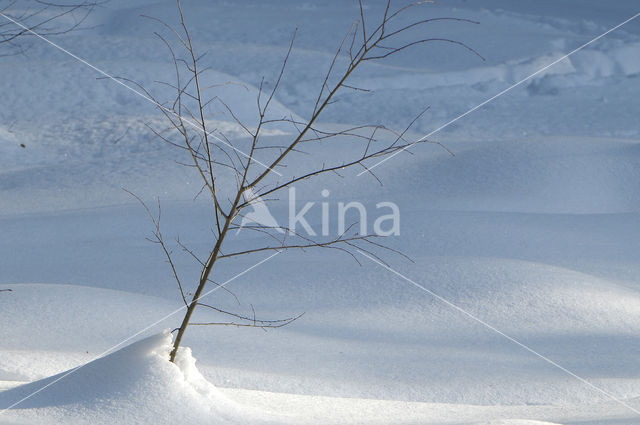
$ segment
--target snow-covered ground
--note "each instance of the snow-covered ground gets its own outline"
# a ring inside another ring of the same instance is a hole
[[[145,240],[153,228],[144,210],[123,188],[149,201],[161,198],[165,238],[178,237],[199,253],[209,249],[208,206],[192,199],[199,188],[194,174],[174,162],[176,151],[156,140],[144,123],[161,123],[154,106],[39,39],[28,39],[25,55],[0,57],[0,291],[0,322],[0,410],[48,384],[52,385],[0,415],[0,424],[100,423],[361,424],[634,425],[640,423],[640,157],[640,21],[639,17],[430,137],[444,144],[455,156],[434,144],[421,144],[375,168],[384,186],[358,170],[298,186],[298,201],[328,201],[333,215],[338,201],[360,201],[373,216],[376,202],[395,201],[401,212],[401,235],[390,237],[387,244],[409,255],[414,262],[392,255],[385,259],[406,280],[362,256],[360,265],[344,254],[329,251],[285,252],[228,284],[237,298],[221,290],[208,296],[215,305],[277,318],[306,313],[289,326],[274,330],[190,327],[177,365],[168,362],[169,336],[162,331],[179,326],[180,312],[161,320],[182,306],[178,291],[159,248]],[[637,1],[563,0],[514,1],[502,0],[447,0],[419,8],[424,17],[459,17],[480,21],[479,25],[439,21],[423,28],[427,36],[451,38],[471,45],[485,60],[451,45],[429,44],[361,69],[351,83],[374,91],[343,94],[322,119],[333,126],[379,123],[401,130],[426,106],[432,106],[411,131],[416,140],[640,11]],[[296,44],[275,105],[277,113],[306,117],[337,44],[359,14],[357,1],[248,0],[235,2],[186,0],[182,3],[198,49],[205,51],[210,83],[239,82],[219,88],[218,94],[245,118],[251,117],[262,76],[268,89],[273,83],[295,27],[299,27]],[[86,29],[55,37],[53,41],[110,74],[130,78],[161,91],[152,81],[171,79],[172,65],[154,33],[159,25],[140,14],[177,22],[174,1],[111,0],[91,14]],[[257,256],[226,262],[217,279],[222,283],[268,256]],[[243,134],[228,115],[216,114],[211,123],[232,140]],[[188,256],[177,256],[177,265],[192,282],[199,273]],[[277,221],[287,222],[288,209],[285,201],[270,208]],[[364,1],[370,16],[383,13],[383,1]],[[321,222],[318,203],[307,217],[315,227]],[[243,231],[235,244],[248,247],[254,239]],[[275,143],[288,137],[286,128],[268,136]],[[416,288],[409,279],[442,298]],[[77,366],[87,365],[56,381]]]

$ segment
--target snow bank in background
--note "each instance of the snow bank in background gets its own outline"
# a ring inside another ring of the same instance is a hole
[[[0,393],[0,410],[24,399],[18,406],[4,413],[26,423],[90,423],[95,424],[124,423],[131,424],[138,423],[241,424],[249,421],[256,424],[256,413],[242,407],[224,396],[199,373],[189,348],[181,349],[175,365],[168,361],[172,338],[167,332],[144,339],[85,365],[38,381],[16,387]],[[0,416],[0,422],[7,418]],[[48,385],[38,393],[33,393]]]
[[[580,137],[554,137],[550,138],[523,138],[506,142],[475,141],[471,142],[452,141],[446,146],[455,152],[455,157],[441,154],[407,161],[410,165],[406,164],[393,170],[394,175],[385,181],[398,192],[408,185],[419,189],[418,194],[434,209],[502,211],[537,213],[583,214],[620,213],[640,210],[640,190],[637,185],[629,183],[640,180],[640,142],[632,140]]]
[[[559,51],[532,58],[522,58],[511,60],[503,64],[488,66],[480,66],[458,71],[408,74],[400,78],[396,77],[363,79],[362,82],[366,87],[374,89],[409,89],[417,87],[421,89],[462,85],[471,86],[496,82],[515,84],[537,72],[536,76],[525,84],[529,89],[529,94],[541,94],[534,90],[541,80],[553,78],[558,90],[564,87],[598,85],[603,85],[603,78],[617,78],[632,77],[640,73],[640,58],[638,54],[640,43],[629,42],[610,49],[600,50],[592,48],[583,50],[580,54],[563,59],[567,52]],[[544,71],[538,72],[554,62],[558,62]],[[557,94],[557,92],[546,92],[545,94]]]

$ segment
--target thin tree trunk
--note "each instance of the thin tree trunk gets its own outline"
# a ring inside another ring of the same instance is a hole
[[[223,242],[237,210],[237,206],[242,195],[242,186],[237,194],[233,204],[225,221],[224,226],[209,257],[206,262],[201,275],[199,284],[190,303],[187,308],[187,311],[184,317],[173,345],[173,348],[170,354],[170,361],[175,363],[175,358],[185,332],[190,322],[191,317],[197,306],[201,295],[209,279],[210,274],[217,259]],[[246,180],[246,176],[248,168],[248,165],[244,172],[242,183]]]
[[[170,361],[174,363],[177,352],[184,334],[189,324],[190,319],[198,304],[199,299],[209,279],[210,274],[216,261],[224,238],[231,222],[230,217],[225,221],[225,225],[220,236],[203,269],[199,284],[190,303],[187,308],[187,311],[184,317],[173,345],[173,348],[170,354]]]

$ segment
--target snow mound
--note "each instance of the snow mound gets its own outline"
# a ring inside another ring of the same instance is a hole
[[[398,167],[391,178],[386,181],[394,189],[401,185],[419,188],[419,196],[441,209],[449,209],[546,213],[585,214],[615,213],[637,211],[640,206],[640,193],[635,186],[628,183],[640,179],[640,146],[637,139],[630,140],[580,137],[541,138],[515,140],[510,142],[455,142],[446,144],[457,156],[440,155],[418,160],[410,167]]]
[[[72,369],[50,377],[16,387],[0,393],[0,409],[8,409],[0,420],[11,420],[14,413],[19,413],[19,419],[29,423],[40,423],[39,418],[46,418],[46,423],[165,423],[222,424],[265,423],[258,420],[258,413],[243,407],[227,398],[201,375],[195,365],[196,361],[192,356],[189,348],[180,349],[175,365],[168,361],[172,338],[168,331],[144,339],[76,369]]]

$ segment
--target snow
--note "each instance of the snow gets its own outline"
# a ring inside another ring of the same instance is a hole
[[[392,255],[386,259],[395,270],[504,334],[499,334],[365,258],[357,265],[351,258],[329,251],[289,252],[278,255],[227,286],[236,296],[218,290],[207,297],[218,306],[274,319],[306,313],[289,326],[274,330],[197,327],[188,330],[176,365],[167,361],[172,336],[162,330],[179,326],[181,300],[159,247],[144,240],[153,228],[143,209],[122,187],[153,204],[160,197],[165,239],[179,239],[203,256],[209,250],[209,206],[196,199],[198,176],[178,164],[176,151],[154,139],[144,123],[163,126],[154,106],[34,37],[26,41],[26,55],[0,57],[0,285],[0,295],[0,410],[47,384],[52,385],[0,415],[0,424],[164,423],[225,424],[314,424],[636,425],[640,414],[640,338],[640,135],[637,122],[640,93],[640,21],[636,19],[430,137],[444,144],[455,156],[434,144],[421,144],[375,168],[384,186],[359,170],[297,185],[298,210],[306,202],[316,202],[306,219],[317,229],[321,221],[320,202],[329,201],[332,230],[338,202],[358,201],[367,207],[371,229],[378,202],[394,201],[401,210],[401,233],[387,244],[408,254],[414,262]],[[418,17],[450,16],[474,19],[481,24],[436,23],[425,28],[425,34],[463,41],[478,51],[486,60],[447,44],[432,44],[361,69],[351,83],[374,91],[343,94],[323,118],[323,125],[342,127],[377,122],[401,130],[427,105],[432,106],[407,135],[414,141],[639,12],[635,1],[541,0],[534,2],[446,0],[420,9]],[[214,89],[245,121],[255,122],[255,91],[264,75],[266,89],[272,87],[295,26],[299,26],[296,44],[274,105],[274,114],[306,118],[336,45],[358,14],[356,1],[190,1],[183,1],[187,20],[211,73],[202,84],[222,84]],[[111,0],[90,15],[87,29],[54,38],[59,44],[107,72],[140,81],[162,98],[169,90],[152,82],[171,78],[173,67],[153,32],[159,27],[141,14],[176,22],[174,1]],[[313,163],[330,160],[338,148],[345,157],[359,152],[353,141],[342,140],[328,151],[311,147],[282,173],[293,175]],[[236,143],[243,143],[243,130],[216,104],[211,124]],[[223,282],[265,258],[257,256],[230,261],[217,271],[216,280]],[[192,284],[198,277],[191,258],[175,246],[177,266]],[[264,140],[276,144],[286,141],[293,128],[272,126]],[[289,207],[284,202],[269,204],[270,219],[286,224]],[[245,230],[234,236],[233,247],[250,247],[255,237]],[[381,13],[383,1],[365,1],[367,14]],[[596,389],[549,363],[546,358],[594,385]],[[529,352],[503,335],[532,348]],[[202,310],[199,318],[215,318]]]
[[[463,410],[447,404],[300,396],[242,390],[223,391],[208,382],[198,370],[189,348],[184,348],[179,352],[175,365],[167,361],[172,339],[168,331],[145,338],[118,351],[56,375],[8,389],[0,394],[0,407],[5,408],[20,401],[19,410],[10,410],[3,419],[4,423],[51,423],[104,424],[117,422],[170,424],[180,420],[195,424],[205,423],[236,424],[315,423],[319,421],[326,423],[421,423],[425,420],[462,421],[486,425],[541,425],[553,423],[529,420],[501,420],[486,422],[476,422],[505,412],[536,413],[545,415],[576,413],[580,407],[548,408],[491,408],[465,405]]]
[[[179,420],[194,423],[243,423],[251,421],[252,411],[240,406],[230,400],[211,384],[206,381],[198,371],[188,347],[181,351],[175,365],[167,361],[171,347],[171,336],[167,333],[155,335],[139,341],[120,350],[85,364],[81,368],[69,370],[53,376],[15,387],[0,394],[3,409],[23,400],[18,407],[26,413],[18,417],[25,423],[62,423],[66,422],[81,423],[112,423],[116,421],[131,423],[174,423]],[[43,416],[41,410],[47,411]]]

